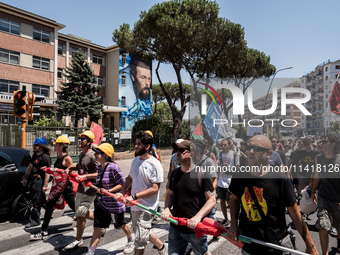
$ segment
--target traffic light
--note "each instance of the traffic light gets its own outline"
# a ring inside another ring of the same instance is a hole
[[[33,93],[32,92],[28,92],[28,121],[32,121],[34,116],[40,116],[40,113],[34,113],[34,109],[39,110],[40,108],[40,106],[34,106],[35,102],[43,101],[44,100],[44,96],[37,96]]]
[[[25,118],[26,108],[26,91],[14,91],[13,94],[13,115],[17,117]]]

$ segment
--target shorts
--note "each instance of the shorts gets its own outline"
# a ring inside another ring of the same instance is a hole
[[[132,227],[135,234],[135,249],[145,249],[150,236],[151,226],[153,219],[153,215],[145,211],[132,211]]]
[[[203,255],[208,253],[208,247],[207,236],[205,235],[204,234],[202,238],[198,238],[195,234],[186,234],[182,233],[170,226],[169,235],[168,240],[169,238],[169,254],[185,254],[185,253],[188,243],[190,243],[192,248],[195,255]]]
[[[101,208],[102,207],[97,206],[95,209],[94,214],[94,227],[103,228],[109,228],[109,226],[111,222],[112,219],[113,221],[114,227],[117,229],[126,224],[127,224],[124,218],[124,212],[119,213],[115,214],[112,214],[108,212]]]
[[[75,216],[78,217],[86,217],[91,205],[94,201],[96,196],[89,196],[85,194],[77,192],[76,196],[75,205]]]
[[[321,229],[329,231],[331,229],[332,225],[336,228],[339,233],[340,231],[340,213],[339,202],[337,202],[329,201],[320,196],[318,196],[318,212],[317,216],[318,218],[315,224],[316,229]]]
[[[231,193],[229,189],[230,188],[224,188],[217,186],[217,197],[220,199],[227,200],[225,201],[230,201],[231,197]]]

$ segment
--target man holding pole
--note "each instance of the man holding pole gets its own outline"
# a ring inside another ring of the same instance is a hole
[[[145,132],[141,131],[136,134],[136,141],[135,148],[136,156],[132,162],[130,171],[121,190],[121,192],[116,194],[114,198],[118,200],[128,189],[132,185],[131,193],[132,195],[121,200],[119,200],[128,205],[133,200],[137,200],[138,198],[140,204],[154,210],[156,210],[159,199],[159,191],[160,185],[163,181],[163,169],[161,163],[154,157],[150,153],[152,148],[153,140],[152,136]],[[156,234],[151,230],[151,226],[154,216],[136,206],[132,206],[131,210],[132,212],[132,225],[135,235],[135,255],[143,255],[148,241],[154,244],[158,249],[159,254],[162,255],[168,254],[168,245],[160,241]]]
[[[239,234],[276,244],[288,246],[290,240],[285,219],[285,214],[286,206],[294,225],[302,237],[306,245],[306,252],[312,254],[318,254],[310,235],[308,228],[302,218],[296,203],[296,199],[292,187],[288,178],[284,173],[271,171],[268,160],[272,152],[272,145],[270,140],[266,136],[258,135],[251,138],[246,152],[248,161],[249,172],[238,178],[233,178],[230,187],[232,193],[231,202],[231,225],[226,235],[232,240],[236,240]],[[244,250],[251,254],[279,254],[277,251],[262,245],[252,243],[249,245],[245,245]],[[241,212],[239,217],[240,208]]]

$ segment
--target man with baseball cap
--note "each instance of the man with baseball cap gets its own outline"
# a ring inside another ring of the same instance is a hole
[[[97,177],[97,168],[99,164],[95,159],[94,152],[92,149],[92,144],[95,138],[94,133],[88,130],[80,134],[78,138],[78,147],[82,149],[82,152],[80,153],[78,162],[76,166],[70,167],[66,171],[78,171],[79,175],[76,179],[84,178],[90,180],[91,182],[95,182]],[[66,250],[76,248],[83,245],[83,241],[82,237],[85,227],[86,219],[94,220],[93,212],[89,211],[91,205],[94,201],[96,196],[95,194],[95,190],[91,189],[87,189],[80,183],[77,190],[75,205],[75,211],[77,219],[77,231],[76,240],[71,243],[65,247]]]
[[[162,219],[167,220],[171,214],[170,209],[173,205],[173,216],[189,218],[187,226],[180,226],[170,223],[169,238],[169,254],[184,254],[188,244],[190,243],[194,253],[197,254],[211,254],[208,250],[207,236],[204,234],[202,238],[198,238],[195,234],[193,230],[196,226],[212,209],[216,203],[216,199],[214,193],[214,188],[210,178],[203,178],[203,174],[195,167],[192,161],[193,154],[190,148],[190,141],[187,140],[177,144],[178,148],[177,160],[181,163],[181,168],[177,168],[171,173],[168,194],[165,203],[165,208],[162,213]]]

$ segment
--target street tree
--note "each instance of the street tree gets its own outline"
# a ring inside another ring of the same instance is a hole
[[[122,48],[140,58],[144,60],[156,60],[156,74],[161,88],[172,111],[174,138],[178,135],[182,121],[186,108],[186,103],[184,90],[181,74],[181,70],[186,70],[192,79],[195,91],[197,93],[197,86],[195,78],[203,78],[218,77],[215,69],[223,63],[228,63],[230,67],[235,61],[237,67],[241,67],[238,60],[241,57],[248,51],[244,37],[244,30],[239,24],[235,24],[224,18],[218,17],[219,11],[218,3],[204,0],[171,0],[169,1],[156,4],[147,11],[143,11],[140,15],[140,19],[134,25],[132,31],[128,24],[121,25],[119,31],[117,28],[113,33],[113,40]],[[180,96],[180,108],[177,110],[166,90],[159,74],[160,63],[172,65],[177,77],[178,89]],[[196,93],[192,93],[191,96],[200,96]],[[200,99],[196,97],[196,102]]]
[[[100,101],[100,98],[97,94],[102,86],[97,86],[97,79],[93,70],[87,60],[87,58],[83,51],[79,50],[72,55],[71,67],[66,67],[64,76],[66,77],[67,82],[61,82],[60,91],[57,91],[58,103],[59,106],[57,112],[64,116],[75,116],[75,125],[78,125],[78,119],[89,116],[91,121],[97,122],[102,116],[102,109],[103,105]]]
[[[153,106],[153,112],[152,116],[154,117],[158,117],[160,119],[164,121],[172,121],[172,112],[168,104],[168,103],[164,102],[159,102],[158,104],[154,105]],[[157,113],[155,110],[157,106]]]

